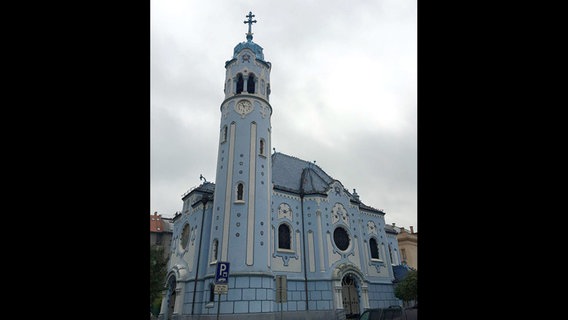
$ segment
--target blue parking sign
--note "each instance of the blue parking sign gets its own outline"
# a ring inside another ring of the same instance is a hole
[[[217,265],[215,279],[215,284],[228,284],[229,271],[230,263],[228,262],[218,262]]]

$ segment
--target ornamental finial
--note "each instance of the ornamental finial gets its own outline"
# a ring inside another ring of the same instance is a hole
[[[248,28],[248,32],[246,35],[246,39],[249,41],[251,41],[253,37],[251,30],[251,27],[252,23],[256,23],[257,21],[251,19],[256,16],[255,15],[254,16],[250,10],[249,13],[249,14],[245,16],[246,18],[247,16],[248,20],[245,20],[244,23],[249,25]]]

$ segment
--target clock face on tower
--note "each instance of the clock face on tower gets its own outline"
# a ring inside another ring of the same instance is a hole
[[[235,106],[235,111],[243,116],[251,112],[252,112],[253,108],[252,104],[250,101],[246,100],[241,100],[237,102]]]

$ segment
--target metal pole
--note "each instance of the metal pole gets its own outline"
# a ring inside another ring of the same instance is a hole
[[[221,293],[219,291],[218,298],[218,305],[217,316],[217,320],[219,320],[220,306]]]

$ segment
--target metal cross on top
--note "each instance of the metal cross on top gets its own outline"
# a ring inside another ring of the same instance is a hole
[[[252,23],[256,23],[257,22],[256,20],[252,20],[253,16],[254,17],[256,16],[252,14],[253,13],[249,11],[249,13],[246,17],[249,19],[244,21],[245,24],[249,24],[248,28],[247,39],[247,40],[251,40],[252,39],[252,35],[251,30]]]

